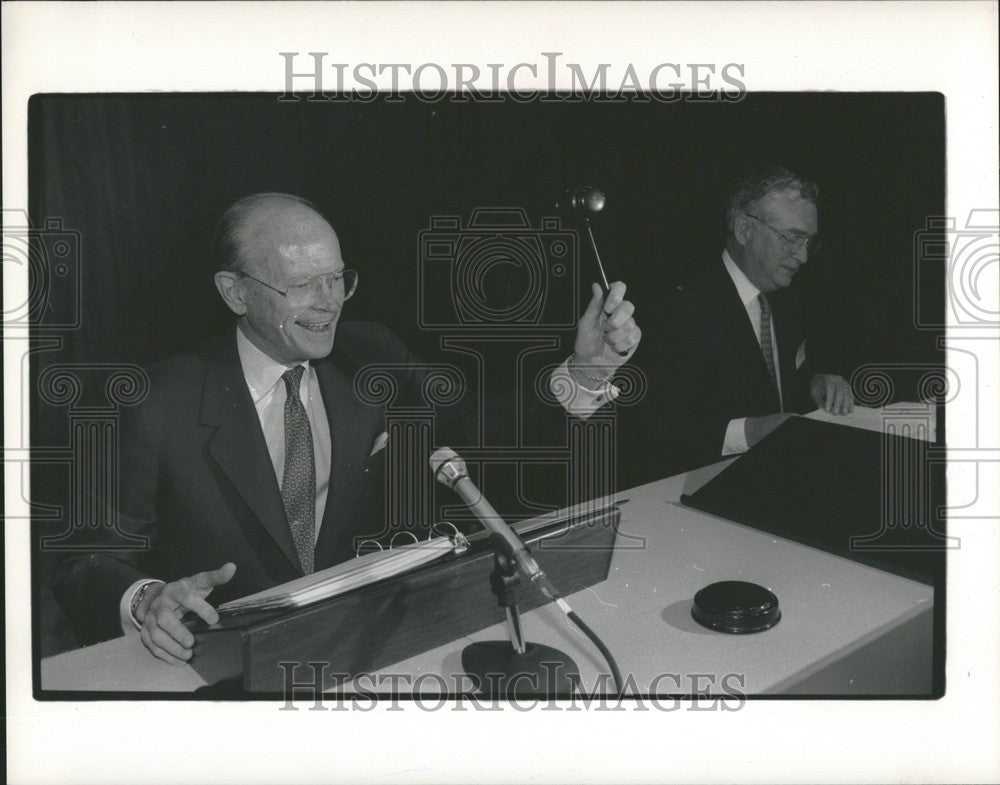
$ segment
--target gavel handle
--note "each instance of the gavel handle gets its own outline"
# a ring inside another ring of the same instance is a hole
[[[600,256],[596,242],[592,231],[590,218],[584,220],[584,224],[594,258],[596,262],[605,296],[606,298],[610,291],[610,287]],[[618,352],[619,356],[627,356],[628,352]]]
[[[594,257],[595,258],[605,296],[609,293],[610,289],[609,283],[605,272],[603,266],[595,239],[592,231],[590,219],[586,219],[584,223]]]

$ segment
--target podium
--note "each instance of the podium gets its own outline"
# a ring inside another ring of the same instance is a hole
[[[288,669],[314,662],[313,672],[323,670],[324,689],[431,649],[496,624],[504,616],[488,581],[494,566],[494,553],[487,536],[473,535],[467,553],[453,554],[408,572],[295,610],[238,616],[209,628],[194,628],[196,641],[190,664],[209,686],[209,693],[282,693]],[[620,508],[612,504],[566,519],[536,518],[513,525],[553,584],[568,593],[606,580],[621,518]],[[523,612],[538,607],[547,601],[536,588],[526,586],[519,597]]]

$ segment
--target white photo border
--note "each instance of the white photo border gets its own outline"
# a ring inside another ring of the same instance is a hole
[[[948,554],[947,693],[938,701],[751,701],[740,712],[424,712],[412,706],[397,712],[382,704],[366,712],[280,712],[274,703],[136,702],[39,702],[32,699],[28,548],[28,527],[5,527],[7,750],[11,782],[374,781],[382,782],[641,781],[850,782],[994,780],[1000,777],[999,619],[990,610],[1000,592],[1000,529],[994,519],[949,521],[949,534],[962,537],[962,550]],[[998,209],[997,9],[993,2],[545,3],[25,3],[3,4],[3,202],[5,208],[27,207],[27,107],[31,94],[65,92],[217,91],[280,92],[285,88],[282,52],[329,52],[342,63],[542,62],[542,52],[560,52],[590,73],[600,62],[632,63],[641,75],[660,63],[742,63],[750,91],[938,91],[945,95],[947,116],[947,214],[963,220],[975,210]],[[5,414],[27,409],[19,346],[4,340]],[[977,331],[976,357],[985,400],[996,402],[998,332]],[[986,404],[975,448],[996,456],[1000,445],[995,405]],[[25,514],[17,475],[5,465],[8,514]],[[27,283],[5,265],[5,303],[22,301]],[[949,470],[949,492],[958,498],[969,473]],[[545,79],[520,71],[519,89],[546,89]],[[968,330],[953,322],[948,338],[961,340]],[[972,414],[949,410],[949,423]],[[9,441],[14,417],[4,417]]]

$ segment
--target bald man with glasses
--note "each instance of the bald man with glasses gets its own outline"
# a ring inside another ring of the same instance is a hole
[[[119,528],[150,541],[147,550],[123,550],[113,541],[63,563],[55,576],[54,592],[84,644],[127,633],[138,634],[152,655],[177,666],[190,660],[194,639],[180,619],[192,610],[210,624],[219,620],[213,605],[251,594],[354,557],[358,538],[378,537],[384,530],[385,409],[360,400],[354,386],[358,371],[370,364],[393,367],[402,397],[417,397],[426,376],[421,364],[387,328],[376,322],[340,322],[344,307],[357,288],[359,273],[345,266],[336,232],[310,202],[288,194],[258,194],[239,200],[224,215],[217,230],[215,287],[237,324],[218,340],[150,368],[150,395],[122,421]],[[577,387],[560,385],[564,409],[585,417],[613,399],[616,389],[606,382],[612,370],[631,356],[641,337],[622,283],[615,282],[606,297],[597,285],[578,325],[572,361],[564,363],[565,374]]]

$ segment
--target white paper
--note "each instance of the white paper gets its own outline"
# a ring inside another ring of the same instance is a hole
[[[856,405],[851,413],[844,415],[831,414],[822,409],[818,409],[805,415],[806,418],[834,424],[909,437],[931,442],[936,442],[936,407],[932,404],[902,402],[879,408],[872,408]]]

